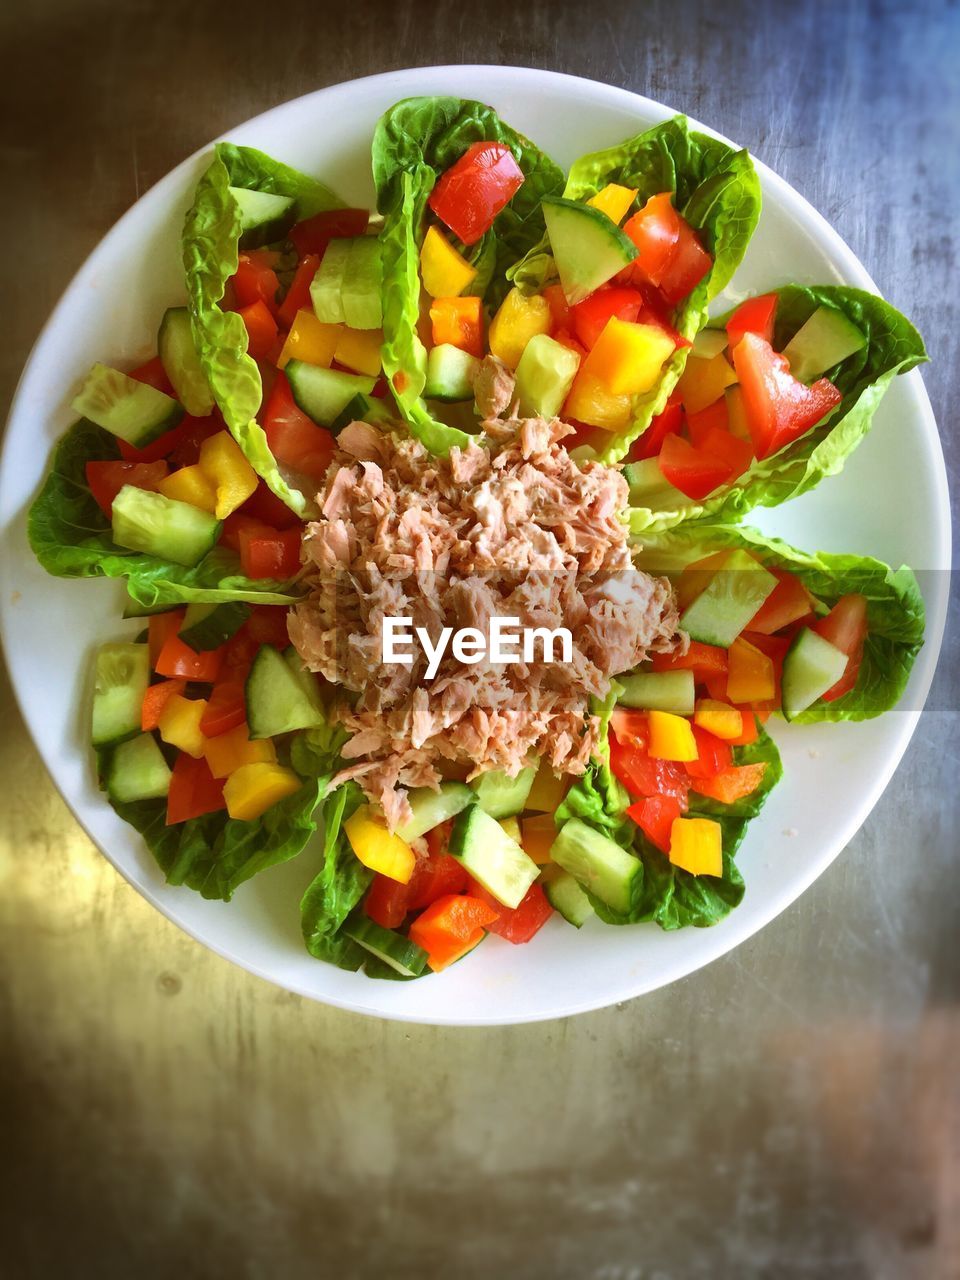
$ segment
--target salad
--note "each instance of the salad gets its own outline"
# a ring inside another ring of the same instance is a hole
[[[745,894],[735,855],[782,770],[770,724],[872,718],[896,704],[923,641],[924,605],[913,573],[863,556],[806,553],[739,523],[752,508],[779,505],[836,473],[865,434],[889,381],[927,358],[917,330],[882,298],[846,286],[781,283],[725,309],[713,301],[729,289],[760,216],[760,187],[748,153],[691,130],[681,116],[576,162],[567,173],[484,104],[452,98],[412,98],[387,110],[371,139],[377,211],[348,207],[328,186],[255,150],[221,142],[199,184],[183,230],[184,295],[159,318],[156,352],[134,370],[95,364],[71,400],[78,420],[60,442],[29,517],[31,547],[51,574],[123,579],[127,639],[105,642],[96,654],[90,733],[104,798],[141,834],[168,882],[226,901],[260,870],[300,855],[314,874],[299,906],[304,942],[313,957],[380,979],[409,980],[448,968],[491,934],[521,945],[549,926],[654,922],[665,929],[716,924]],[[513,659],[447,644],[452,633],[477,635],[496,618],[570,641],[559,662],[532,647]],[[383,636],[390,619],[411,623],[424,649],[388,662]]]

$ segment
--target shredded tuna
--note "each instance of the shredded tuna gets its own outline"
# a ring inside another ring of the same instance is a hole
[[[481,362],[474,383],[473,389],[478,412],[483,419],[492,419],[501,417],[509,413],[514,403],[516,391],[516,379],[511,370],[495,356],[487,355]]]
[[[345,692],[334,713],[350,735],[342,753],[348,763],[335,782],[355,778],[393,827],[409,816],[406,788],[437,785],[452,767],[471,777],[495,767],[514,775],[535,755],[547,758],[558,772],[582,773],[597,744],[599,721],[590,712],[590,696],[605,697],[613,676],[642,662],[650,651],[670,651],[678,645],[676,602],[667,582],[634,569],[620,512],[627,504],[627,484],[618,470],[591,462],[575,463],[560,442],[572,429],[558,420],[486,420],[487,448],[474,443],[441,459],[407,436],[380,434],[358,422],[345,429],[318,501],[322,518],[306,526],[303,549],[310,595],[290,613],[290,637],[308,666]],[[506,664],[461,664],[448,650],[431,682],[418,644],[412,666],[382,663],[382,624],[385,617],[408,617],[436,641],[443,627],[477,627],[485,634],[494,615],[519,618],[521,627],[568,628],[573,640],[571,661]]]

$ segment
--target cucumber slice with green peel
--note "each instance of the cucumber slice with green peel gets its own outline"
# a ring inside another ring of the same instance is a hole
[[[424,971],[428,958],[427,952],[418,945],[394,930],[387,929],[377,924],[361,911],[354,911],[342,925],[342,933],[403,976],[416,977]]]
[[[693,640],[727,649],[746,627],[777,584],[777,579],[745,551],[735,550],[730,552],[710,579],[706,587],[683,612],[680,618],[680,626]]]
[[[375,386],[375,379],[361,375],[349,374],[291,359],[286,366],[285,371],[295,402],[317,425],[329,428],[355,397],[361,395],[369,396]]]
[[[551,906],[568,922],[579,929],[589,917],[595,914],[594,909],[583,889],[574,876],[567,871],[559,869],[551,877],[544,882],[544,892]]]
[[[820,305],[787,344],[782,353],[789,363],[791,372],[798,380],[808,383],[843,361],[866,345],[866,337],[842,312],[834,308]]]
[[[131,550],[143,552],[188,567],[194,566],[214,547],[220,534],[221,524],[213,515],[187,503],[168,498],[158,493],[127,485],[120,490],[112,505],[112,536],[117,545]]]
[[[685,494],[667,481],[660,469],[658,459],[654,457],[626,464],[622,470],[630,490],[630,502],[632,506],[653,509],[671,509],[688,505],[690,501]]]
[[[782,712],[785,719],[790,720],[811,706],[843,676],[848,662],[848,655],[807,627],[799,631],[785,657],[782,675]]]
[[[520,416],[553,418],[559,413],[574,381],[580,362],[579,354],[545,334],[536,334],[528,341],[516,369],[516,386]]]
[[[349,328],[360,330],[372,330],[381,328],[383,322],[382,307],[382,249],[378,237],[365,235],[351,239],[348,259],[341,286],[341,301],[345,322]]]
[[[559,197],[547,196],[542,199],[542,210],[551,247],[565,297],[570,305],[581,302],[636,258],[638,250],[626,234],[605,214],[597,208]]]
[[[695,711],[695,682],[692,670],[679,670],[664,672],[641,672],[617,677],[617,681],[623,688],[617,699],[618,703],[626,707],[662,711],[681,716],[691,716]]]
[[[481,808],[492,818],[499,819],[514,816],[522,812],[525,806],[536,776],[536,767],[529,766],[521,770],[516,777],[510,777],[504,770],[490,770],[477,777],[469,784]]]
[[[92,367],[71,406],[77,414],[135,447],[144,447],[177,425],[183,416],[183,406],[168,395],[113,368],[97,363]]]
[[[294,198],[238,187],[231,186],[229,190],[237,205],[240,216],[241,226],[239,245],[241,249],[257,248],[283,238],[295,221],[296,205]]]
[[[150,681],[150,666],[149,651],[147,645],[126,642],[105,644],[96,651],[91,733],[93,745],[99,747],[117,743],[140,733],[143,698]]]
[[[426,398],[447,402],[472,401],[474,394],[473,385],[480,363],[477,358],[451,344],[443,343],[432,348],[428,353],[426,379],[423,393]]]
[[[116,746],[112,751],[105,775],[105,788],[111,799],[119,803],[125,803],[167,797],[171,780],[171,771],[153,735],[140,732],[137,736]]]
[[[330,239],[310,288],[311,301],[317,318],[324,323],[345,323],[345,318],[342,299],[342,289],[350,255],[351,239]]]
[[[642,863],[613,840],[597,831],[578,818],[572,818],[565,822],[551,848],[550,853],[552,861],[572,875],[582,887],[615,911],[625,914],[630,910],[634,883],[642,873]]]
[[[540,869],[528,856],[517,842],[504,831],[498,821],[476,803],[465,808],[455,819],[448,850],[490,894],[510,910],[516,908],[538,876]]]
[[[414,813],[407,822],[396,828],[395,834],[408,843],[420,837],[430,830],[453,818],[476,799],[474,792],[465,784],[453,781],[442,782],[438,791],[427,788],[419,788],[408,793],[408,800]]]
[[[364,393],[357,393],[332,423],[330,429],[335,435],[353,421],[361,421],[378,426],[396,422],[396,418],[385,401]]]
[[[690,354],[699,358],[711,359],[725,350],[728,345],[728,336],[725,329],[713,328],[705,328],[695,336]]]
[[[263,644],[254,658],[245,686],[245,699],[250,737],[254,739],[268,738],[295,730],[319,727],[325,723],[325,714],[315,682],[311,686],[304,677],[307,673],[296,669],[292,661],[274,647]]]
[[[192,604],[187,607],[183,624],[179,631],[179,638],[192,649],[198,652],[216,649],[229,640],[250,616],[252,607],[240,602],[227,602],[216,605],[202,604]]]
[[[214,407],[214,399],[199,359],[194,342],[189,312],[186,307],[168,308],[162,319],[158,335],[158,351],[167,377],[174,388],[185,411],[192,416],[207,417]]]

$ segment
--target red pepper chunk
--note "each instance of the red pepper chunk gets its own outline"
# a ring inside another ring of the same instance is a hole
[[[156,491],[157,483],[168,474],[169,469],[165,461],[142,463],[111,460],[107,461],[90,461],[85,464],[85,476],[92,495],[107,518],[111,518],[113,501],[121,489],[127,485],[150,491]]]
[[[467,895],[448,895],[437,900],[430,906],[410,925],[409,938],[426,951],[431,969],[439,971],[461,958],[482,940],[486,929],[500,914],[480,899]]]
[[[695,501],[701,500],[729,481],[731,477],[731,468],[728,462],[714,454],[697,448],[679,435],[674,434],[666,436],[658,458],[659,468],[665,479],[688,498]]]
[[[612,287],[600,289],[570,309],[573,331],[580,342],[587,350],[592,349],[609,320],[614,317],[627,322],[636,322],[644,305],[643,295],[636,289],[628,287]]]
[[[243,724],[246,720],[245,671],[242,676],[238,671],[231,671],[215,682],[200,722],[200,730],[204,737],[212,738],[217,737]]]
[[[767,458],[807,432],[839,404],[842,398],[840,391],[824,377],[808,387],[791,374],[788,361],[773,349],[769,342],[753,333],[745,333],[733,351],[734,366],[741,386],[748,427],[758,460]]]
[[[697,725],[691,725],[699,754],[697,760],[685,762],[685,768],[689,776],[694,779],[713,778],[732,765],[732,753],[729,743]]]
[[[712,268],[713,260],[701,243],[696,233],[683,218],[679,216],[680,234],[674,254],[660,280],[659,291],[663,302],[671,309],[687,297]]]
[[[261,299],[249,306],[242,308],[239,312],[247,331],[247,350],[249,355],[258,360],[265,360],[270,356],[276,346],[278,338],[278,329],[277,322],[267,305]]]
[[[174,763],[167,802],[166,825],[173,825],[224,809],[226,805],[223,794],[223,780],[214,779],[204,758],[195,759],[182,751]]]
[[[241,571],[246,577],[285,580],[295,575],[301,567],[300,554],[301,537],[299,527],[285,530],[272,531],[268,534],[241,529],[238,536]]]
[[[626,813],[636,823],[651,842],[664,853],[669,853],[672,824],[681,814],[681,806],[675,796],[663,795],[653,795],[638,801],[627,808]]]
[[[678,433],[682,428],[684,417],[683,408],[679,394],[675,392],[668,401],[663,411],[653,419],[647,429],[634,444],[628,458],[630,462],[657,457],[666,438],[670,435]]]
[[[176,393],[167,376],[161,357],[157,356],[130,371],[128,376],[137,381],[153,387],[155,389],[175,398]]]
[[[867,599],[859,593],[843,596],[826,616],[814,623],[813,630],[848,656],[847,666],[839,681],[822,696],[824,701],[833,701],[851,690],[856,684],[862,660],[863,648],[867,633]]]
[[[749,299],[740,305],[733,314],[727,324],[728,343],[731,351],[735,348],[745,333],[754,333],[772,345],[774,338],[774,327],[778,296],[774,294],[766,294]]]
[[[636,742],[622,743],[612,731],[608,738],[610,755],[611,770],[631,795],[640,798],[659,795],[674,796],[683,811],[687,808],[690,779],[681,763],[651,758],[643,745]]]
[[[289,238],[301,255],[315,255],[322,257],[331,239],[352,238],[365,234],[369,220],[368,209],[346,208],[323,211],[295,225],[289,233]]]
[[[271,313],[276,316],[278,309],[277,297],[279,290],[279,280],[274,269],[280,257],[274,252],[262,249],[240,252],[238,259],[238,267],[230,282],[237,307],[242,309],[262,301]]]
[[[283,328],[288,329],[292,326],[298,311],[311,306],[310,295],[310,287],[321,262],[321,256],[316,253],[309,253],[300,261],[283,302],[278,309],[277,318]]]
[[[199,652],[195,651],[179,638],[178,631],[184,616],[184,611],[178,610],[173,612],[152,616],[148,624],[149,644],[154,669],[158,674],[168,677],[212,683],[218,676],[222,659],[223,648]]]
[[[524,181],[524,176],[508,145],[491,141],[480,141],[470,146],[461,158],[440,177],[433,189],[428,202],[432,211],[467,245],[475,244],[492,225],[496,217],[509,202]]]
[[[680,224],[682,220],[673,205],[671,194],[667,192],[651,196],[644,206],[623,225],[623,232],[634,242],[639,254],[627,270],[633,279],[658,286],[676,252],[680,237]]]

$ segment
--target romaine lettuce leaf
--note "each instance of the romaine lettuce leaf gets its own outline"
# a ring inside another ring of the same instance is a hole
[[[839,309],[868,338],[864,347],[825,374],[844,395],[840,405],[822,423],[771,457],[754,463],[735,484],[698,503],[674,491],[654,509],[637,507],[630,513],[633,533],[656,533],[686,522],[701,520],[711,523],[739,521],[756,506],[776,506],[815,487],[822,478],[840,473],[846,460],[870,429],[875,411],[893,378],[927,360],[922,338],[910,322],[885,300],[859,289],[843,285],[805,286],[790,284],[778,290],[775,346],[780,351],[821,304]],[[724,324],[726,316],[715,321],[718,327]]]
[[[801,723],[870,719],[892,708],[901,696],[923,642],[925,613],[922,594],[912,570],[904,566],[896,570],[869,556],[803,552],[780,540],[766,537],[753,528],[695,524],[674,529],[646,542],[636,557],[637,567],[654,573],[674,573],[687,564],[726,547],[743,547],[764,564],[794,573],[823,605],[825,613],[843,594],[862,593],[868,600],[868,630],[859,677],[853,690],[834,701],[815,704],[795,719]]]
[[[298,221],[324,210],[343,207],[343,202],[322,184],[256,150],[222,142],[215,147],[215,158],[200,180],[184,226],[182,246],[194,339],[202,366],[224,420],[253,467],[273,492],[301,516],[311,512],[310,500],[286,480],[269,447],[265,433],[255,419],[262,401],[262,385],[257,362],[247,354],[247,333],[240,315],[220,308],[228,279],[237,271],[240,233],[240,214],[228,188],[234,186],[295,198]]]
[[[63,577],[126,577],[129,596],[147,609],[193,602],[216,603],[232,600],[281,605],[292,603],[299,595],[296,583],[247,578],[240,574],[238,557],[223,547],[215,548],[192,569],[119,547],[112,540],[110,524],[93,497],[85,478],[85,465],[88,461],[120,459],[116,437],[83,419],[66,433],[54,450],[51,469],[28,515],[28,536],[32,548],[43,568],[53,575]]]
[[[369,887],[374,874],[354,855],[341,825],[360,805],[363,796],[358,786],[351,782],[341,786],[330,795],[323,808],[324,843],[322,868],[305,892],[301,902],[301,923],[304,942],[311,955],[345,969],[357,971],[370,955],[366,950],[340,933],[341,926]]]

